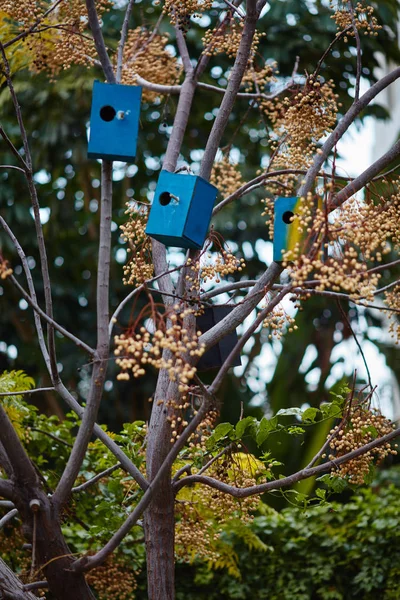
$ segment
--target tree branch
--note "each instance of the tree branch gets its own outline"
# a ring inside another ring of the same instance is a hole
[[[34,487],[38,485],[38,479],[34,468],[7,414],[0,403],[0,440],[12,467],[15,480],[18,481],[18,487]],[[10,484],[1,489],[8,482],[4,481],[0,487],[0,492],[9,499],[14,500],[15,495],[7,495],[2,491],[10,493]]]
[[[328,210],[331,211],[340,206],[348,199],[361,189],[388,165],[396,159],[400,154],[400,139],[392,148],[371,165],[361,174],[347,185],[334,196],[328,206]]]
[[[245,498],[251,496],[256,495],[290,486],[304,479],[332,470],[345,463],[364,454],[373,449],[394,439],[400,435],[400,428],[398,428],[388,434],[342,456],[315,467],[303,469],[289,476],[280,479],[257,485],[245,488],[238,488],[206,476],[191,475],[179,480],[173,485],[176,493],[184,486],[199,483],[209,486],[237,498]]]
[[[122,27],[120,41],[118,47],[117,57],[116,80],[116,84],[121,82],[122,69],[123,63],[123,57],[124,47],[126,42],[129,26],[129,22],[135,0],[129,0],[128,2]]]
[[[102,564],[111,553],[118,547],[122,540],[129,532],[150,503],[153,495],[159,484],[170,470],[176,458],[190,436],[194,433],[208,411],[211,396],[206,392],[207,396],[204,400],[199,410],[174,444],[145,493],[133,511],[120,528],[100,551],[92,556],[85,556],[73,563],[71,568],[76,572],[86,572]]]
[[[231,351],[219,371],[213,382],[209,388],[209,393],[214,394],[217,392],[222,382],[224,377],[231,366],[235,358],[243,348],[245,344],[250,338],[265,318],[290,290],[292,286],[290,285],[284,287],[281,291],[277,293],[275,297],[269,302],[267,307],[262,310],[252,324],[242,336]]]
[[[363,109],[384,89],[400,77],[400,67],[398,67],[390,73],[382,78],[368,89],[366,93],[361,96],[359,100],[355,101],[322,146],[320,153],[315,156],[313,163],[309,169],[305,178],[305,182],[302,186],[299,192],[299,196],[305,196],[311,191],[315,179],[319,171],[332,149]]]
[[[108,333],[109,311],[109,284],[111,241],[112,202],[112,162],[102,160],[101,206],[97,285],[97,343],[89,393],[86,407],[83,414],[82,422],[80,427],[66,467],[53,496],[55,502],[62,504],[66,501],[81,467],[93,430],[96,420],[99,406],[102,396],[107,367],[107,362],[109,355],[109,338]]]
[[[207,180],[209,179],[215,158],[219,145],[227,124],[248,63],[258,18],[258,14],[255,8],[255,4],[252,0],[248,0],[247,5],[247,13],[244,27],[235,62],[228,83],[227,87],[209,136],[207,142],[203,158],[200,169],[200,176]]]
[[[98,424],[94,424],[93,433],[117,459],[121,464],[122,468],[131,475],[143,490],[147,489],[149,484],[145,478],[139,470],[123,451],[108,435]],[[62,383],[57,385],[57,391],[70,408],[81,418],[83,417],[84,409],[77,401]]]
[[[112,466],[91,478],[80,485],[75,487],[70,490],[74,493],[82,492],[103,478],[111,474],[122,466],[121,463],[117,463],[117,464]]]
[[[86,0],[86,4],[88,16],[89,25],[92,32],[93,38],[96,48],[103,70],[105,76],[108,83],[116,84],[116,79],[104,41],[98,17],[94,0]]]

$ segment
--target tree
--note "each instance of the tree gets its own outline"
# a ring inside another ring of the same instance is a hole
[[[198,2],[164,3],[162,18],[171,20],[180,61],[167,47],[168,38],[161,33],[161,17],[151,32],[145,28],[128,29],[133,2],[128,3],[113,64],[105,43],[98,14],[108,8],[104,2],[87,1],[84,15],[80,3],[60,1],[31,7],[30,3],[4,3],[2,17],[2,74],[15,111],[18,133],[0,130],[12,163],[1,167],[25,178],[34,216],[42,279],[39,284],[33,279],[26,254],[6,219],[0,215],[1,226],[22,263],[28,292],[14,276],[6,256],[1,257],[1,277],[32,307],[38,344],[54,391],[82,420],[55,484],[49,488],[43,469],[38,473],[26,451],[30,447],[19,431],[24,405],[13,405],[13,397],[41,391],[17,372],[3,374],[4,405],[0,411],[0,459],[3,475],[0,492],[19,514],[34,554],[54,598],[93,598],[85,575],[109,558],[143,515],[149,598],[174,598],[174,568],[175,496],[192,486],[202,485],[202,494],[222,512],[235,512],[237,506],[247,515],[255,506],[250,499],[326,472],[323,483],[334,488],[339,480],[359,484],[369,477],[373,461],[397,452],[389,445],[400,431],[370,406],[375,390],[371,380],[362,386],[356,376],[350,386],[334,393],[333,400],[304,410],[289,407],[270,418],[240,417],[238,424],[217,423],[220,402],[219,391],[235,358],[262,325],[274,335],[297,327],[279,304],[289,296],[298,307],[316,297],[332,299],[350,327],[342,302],[382,309],[373,299],[385,293],[384,309],[393,316],[392,331],[398,335],[396,315],[400,309],[397,280],[379,289],[380,271],[395,268],[399,261],[382,264],[383,257],[398,251],[398,218],[400,199],[395,171],[384,172],[400,154],[400,142],[353,180],[338,174],[335,163],[339,139],[379,94],[400,76],[400,67],[373,84],[363,96],[360,92],[363,58],[360,33],[375,37],[380,27],[370,6],[345,2],[331,11],[339,30],[312,70],[299,75],[299,60],[295,59],[292,76],[280,81],[276,66],[262,60],[259,24],[268,19],[266,2],[250,0],[245,4],[203,2],[201,9],[209,20],[202,53],[195,60],[190,54],[190,16],[199,10]],[[107,83],[141,84],[146,102],[176,94],[178,100],[161,168],[171,173],[184,169],[180,153],[197,91],[210,101],[211,131],[205,136],[199,176],[214,183],[225,197],[213,208],[214,217],[254,190],[263,190],[265,215],[272,226],[276,195],[297,196],[296,212],[286,218],[299,232],[297,243],[254,280],[231,281],[210,291],[201,287],[206,280],[243,272],[244,267],[213,227],[202,251],[189,250],[181,266],[170,267],[165,246],[145,235],[148,206],[132,201],[123,233],[132,250],[125,271],[126,282],[135,287],[109,315],[113,181],[113,163],[102,160],[96,303],[96,338],[93,345],[73,333],[54,316],[51,278],[37,188],[38,171],[14,83],[14,73],[27,66],[36,71],[49,70],[53,78],[68,65],[88,62],[102,68]],[[71,508],[71,492],[85,462],[93,433],[137,484],[136,504],[120,526],[94,555],[73,556],[62,528],[63,513]],[[120,380],[140,377],[148,366],[158,373],[152,396],[153,405],[144,442],[130,450],[96,423],[110,359],[110,336],[123,314],[128,326],[113,338]],[[279,464],[263,446],[271,434],[303,435],[305,426],[317,423],[333,427],[307,467],[283,478],[272,474]],[[258,139],[264,142],[268,159],[245,183],[231,159],[234,133],[230,119],[237,99],[246,105],[239,127],[255,118]],[[65,384],[58,368],[56,351],[60,334],[89,357],[91,372],[85,407],[76,400],[76,389]],[[340,42],[355,50],[354,99],[341,115],[333,81],[324,76],[330,51]],[[197,360],[252,315],[251,321],[210,383],[206,385],[196,372]],[[248,290],[223,320],[199,334],[195,318],[215,295],[239,289]],[[220,52],[233,60],[228,77],[216,86],[203,80]],[[180,513],[178,520],[199,535],[203,517]],[[259,449],[259,460],[241,452],[242,439],[247,436]],[[220,161],[215,158],[228,131],[231,136]],[[145,451],[146,474],[141,468]],[[197,500],[182,500],[192,507]],[[365,199],[355,195],[364,190]]]

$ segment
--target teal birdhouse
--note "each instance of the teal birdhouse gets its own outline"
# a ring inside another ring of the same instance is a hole
[[[274,261],[278,262],[283,260],[283,253],[286,260],[294,260],[301,254],[307,254],[318,239],[318,232],[310,231],[308,227],[301,223],[299,217],[305,213],[305,209],[304,200],[299,197],[278,197],[275,202],[274,209],[274,224],[273,257]],[[315,217],[317,210],[322,211],[322,198],[318,197],[312,201],[311,209]],[[317,248],[318,253],[323,251],[322,241]]]
[[[217,195],[217,189],[201,177],[187,174],[176,174],[165,171],[161,171],[155,192],[145,233],[166,245],[184,248],[201,248],[206,237],[212,213],[213,206]]]
[[[273,260],[279,262],[283,260],[282,256],[289,251],[294,252],[297,246],[301,241],[301,235],[298,231],[298,224],[294,222],[296,212],[300,199],[297,197],[280,197],[276,199],[274,207],[274,227],[273,250]]]
[[[112,84],[106,84],[95,81],[93,87],[90,123],[90,133],[88,149],[88,157],[95,159],[116,160],[130,162],[134,160],[136,153],[142,87]]]

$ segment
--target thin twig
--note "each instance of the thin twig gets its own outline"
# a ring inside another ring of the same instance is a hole
[[[14,396],[27,394],[42,393],[50,391],[54,391],[56,389],[53,387],[46,387],[44,388],[39,388],[24,390],[13,392],[4,392],[0,393],[0,397],[7,396]]]
[[[121,467],[121,463],[118,463],[106,469],[80,485],[72,488],[71,492],[76,493],[81,492],[96,483],[96,482],[109,475]]]
[[[123,54],[128,32],[129,26],[129,22],[135,0],[129,0],[126,10],[124,19],[121,31],[121,35],[117,53],[116,84],[121,82],[122,69],[123,63]]]

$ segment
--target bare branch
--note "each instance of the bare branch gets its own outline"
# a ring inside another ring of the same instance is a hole
[[[120,462],[123,469],[132,476],[143,490],[147,489],[149,484],[145,478],[139,470],[123,451],[108,435],[98,424],[94,424],[93,433],[117,459]],[[71,408],[81,419],[84,413],[84,409],[77,401],[62,383],[57,385],[57,391],[70,408]]]
[[[66,501],[81,467],[93,430],[96,421],[99,405],[102,397],[103,387],[106,375],[109,346],[108,326],[109,318],[109,283],[111,240],[112,202],[112,162],[102,160],[102,169],[100,232],[98,260],[97,293],[97,343],[89,393],[87,403],[78,433],[66,467],[53,496],[55,502],[62,504]]]
[[[312,468],[305,468],[289,476],[280,479],[257,485],[245,488],[239,488],[224,483],[210,477],[194,475],[183,478],[174,484],[175,492],[187,485],[192,485],[196,483],[202,483],[237,498],[245,498],[251,496],[256,495],[290,486],[300,481],[320,474],[329,471],[335,470],[338,466],[358,457],[379,446],[387,443],[399,436],[400,436],[400,428],[397,428],[388,434],[342,456]]]
[[[118,547],[122,540],[130,531],[150,503],[153,495],[159,484],[170,470],[181,449],[183,448],[190,436],[194,433],[208,411],[211,397],[204,388],[204,390],[207,395],[197,413],[176,441],[166,457],[157,473],[143,496],[133,511],[120,528],[100,551],[92,556],[85,556],[73,563],[71,568],[77,572],[88,571],[102,564],[111,553]]]
[[[54,391],[56,389],[53,387],[47,387],[43,388],[39,388],[14,392],[4,392],[0,393],[0,397],[9,396],[15,396],[27,394],[42,393],[50,391]]]
[[[321,153],[316,155],[312,164],[307,173],[304,184],[299,191],[299,195],[304,196],[312,189],[314,181],[319,171],[332,149],[363,109],[384,89],[400,77],[400,67],[398,67],[371,86],[367,92],[361,96],[359,100],[355,101],[347,112],[342,118],[332,133],[328,137],[321,149]]]
[[[328,210],[331,211],[340,206],[348,199],[361,189],[388,165],[396,159],[400,154],[400,139],[392,148],[371,165],[361,174],[347,185],[334,196],[329,205]]]
[[[267,307],[262,310],[252,324],[242,336],[231,351],[223,364],[209,389],[209,393],[214,394],[217,392],[222,382],[224,377],[231,366],[235,358],[243,348],[245,344],[265,318],[290,290],[292,285],[288,285],[278,292],[274,298],[269,302]]]
[[[0,403],[0,440],[12,467],[15,478],[21,486],[36,486],[39,482],[33,466],[6,412]],[[12,500],[15,498],[8,496],[4,492],[8,491],[10,495],[10,488],[6,485],[2,491],[2,485],[9,483],[2,480],[0,488],[0,493]]]
[[[96,48],[103,70],[105,76],[108,83],[116,83],[116,79],[104,41],[98,17],[94,0],[86,0],[86,4],[90,28],[92,32],[93,38]]]
[[[121,467],[121,463],[117,463],[117,464],[112,466],[91,478],[80,485],[75,487],[70,490],[74,493],[82,492],[103,478],[108,476]]]
[[[122,27],[120,41],[118,46],[117,59],[116,80],[116,84],[121,82],[122,69],[123,63],[123,57],[124,47],[126,42],[129,26],[129,22],[135,0],[129,0],[128,2]]]
[[[209,179],[215,158],[219,145],[227,124],[248,63],[253,39],[256,29],[258,15],[255,9],[255,2],[248,0],[247,5],[247,13],[244,27],[236,58],[228,83],[226,90],[208,139],[200,169],[200,175],[205,179]]]
[[[15,516],[17,515],[19,511],[17,511],[19,510],[14,508],[3,517],[0,520],[0,530]]]
[[[73,341],[75,345],[81,348],[91,356],[95,355],[95,350],[89,346],[84,342],[68,331],[45,313],[22,287],[18,282],[12,274],[10,279],[15,287],[17,288],[20,293],[27,302],[34,310],[41,317],[49,324],[50,324],[65,337]]]
[[[220,286],[215,289],[205,293],[200,296],[200,299],[205,302],[214,297],[227,292],[238,289],[242,289],[252,287],[257,283],[257,280],[245,280],[241,281],[225,284],[227,285]]]
[[[2,127],[0,125],[0,134],[9,147],[11,151],[21,163],[23,165],[23,169],[19,169],[19,168],[15,166],[11,168],[22,170],[25,173],[30,170],[28,166],[14,145],[11,141]]]

